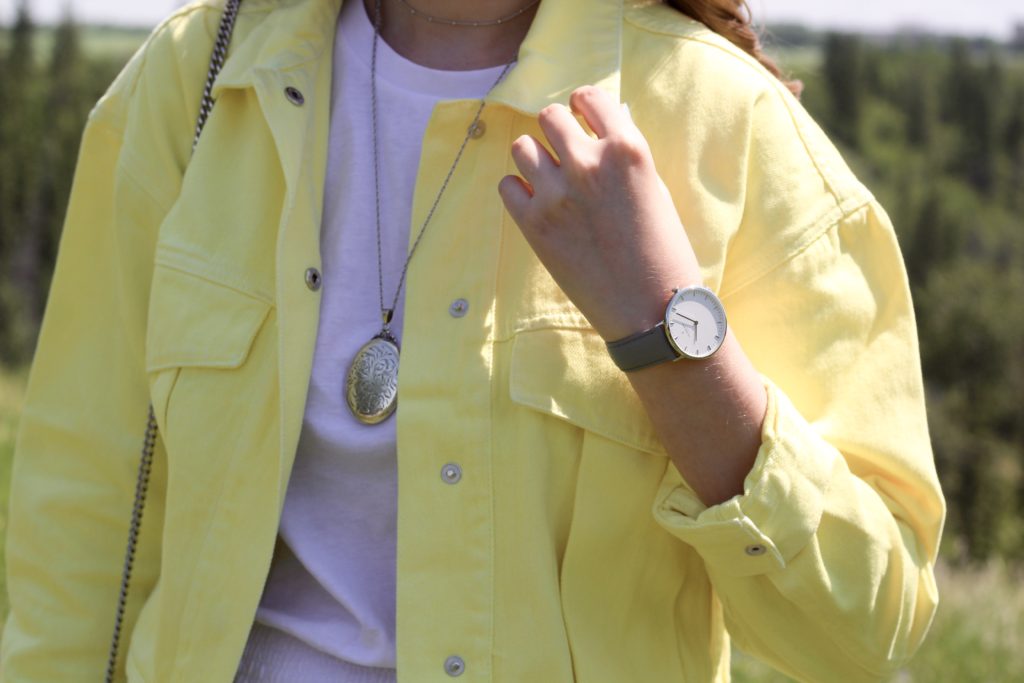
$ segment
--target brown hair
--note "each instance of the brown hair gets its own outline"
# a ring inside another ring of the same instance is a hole
[[[668,0],[669,5],[686,15],[702,23],[751,55],[766,69],[785,84],[795,96],[799,97],[803,89],[803,83],[798,80],[787,80],[775,62],[763,53],[760,38],[752,23],[751,12],[746,0]]]

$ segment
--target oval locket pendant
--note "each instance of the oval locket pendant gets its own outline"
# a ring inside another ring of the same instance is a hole
[[[395,411],[397,400],[397,385],[399,361],[399,349],[393,336],[383,331],[360,348],[354,358],[348,371],[346,395],[348,405],[353,414],[360,422],[370,425],[377,424],[388,418]]]

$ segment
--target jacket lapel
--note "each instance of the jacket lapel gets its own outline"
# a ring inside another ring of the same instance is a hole
[[[275,10],[272,17],[264,20],[233,48],[213,89],[214,97],[225,88],[253,88],[275,145],[285,189],[276,246],[275,294],[279,345],[278,365],[281,436],[279,447],[280,478],[278,506],[282,505],[299,438],[311,370],[319,316],[320,292],[309,291],[305,283],[305,270],[311,267],[320,269],[320,231],[329,126],[334,36],[341,0],[306,0]],[[291,87],[303,95],[301,104],[285,93]]]

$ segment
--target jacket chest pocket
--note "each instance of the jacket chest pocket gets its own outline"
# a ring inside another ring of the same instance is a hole
[[[172,466],[190,459],[208,461],[213,454],[223,456],[240,448],[256,419],[266,419],[268,411],[276,417],[276,367],[273,335],[269,333],[274,308],[268,301],[207,277],[158,262],[155,269],[151,295],[146,346],[146,365],[151,384],[151,397]]]
[[[656,455],[666,455],[644,408],[625,374],[613,362],[607,352],[603,339],[594,331],[586,329],[538,328],[514,335],[509,377],[510,397],[514,403],[546,413],[626,448]]]

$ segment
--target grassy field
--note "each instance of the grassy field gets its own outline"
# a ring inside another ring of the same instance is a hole
[[[1024,650],[1021,646],[1021,637],[1024,632],[1024,573],[1012,570],[1000,563],[993,563],[985,567],[955,571],[944,565],[939,566],[938,578],[942,603],[926,643],[907,669],[894,678],[892,683],[1005,683],[1024,681]],[[15,428],[23,396],[25,374],[0,371],[0,536],[6,527],[6,514]],[[735,683],[778,683],[790,680],[754,659],[737,652],[734,661],[733,672]],[[7,597],[4,575],[0,572],[0,614],[6,613]],[[0,545],[0,564],[3,557]]]
[[[1024,575],[999,563],[993,563],[985,567],[955,571],[945,565],[938,566],[937,575],[941,599],[940,606],[926,641],[917,655],[906,668],[893,678],[891,683],[1016,683],[1024,680],[1024,650],[1021,646],[1024,629]],[[757,661],[740,653],[734,653],[733,676],[734,683],[783,683],[791,680]]]

